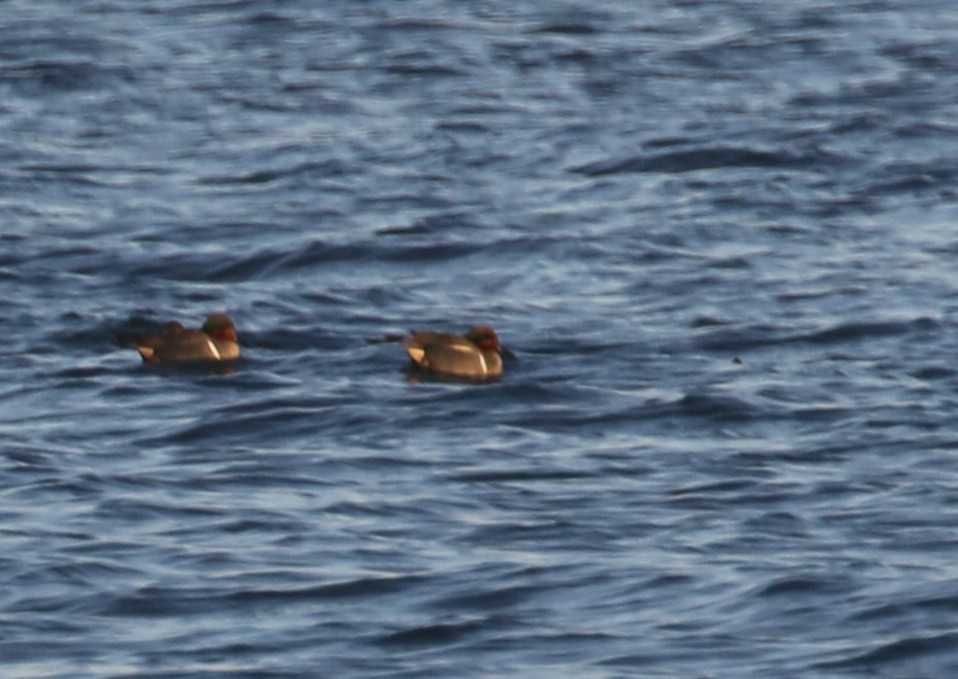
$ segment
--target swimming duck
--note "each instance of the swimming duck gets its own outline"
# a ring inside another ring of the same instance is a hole
[[[491,327],[474,327],[464,336],[432,332],[415,332],[400,341],[416,366],[437,374],[468,379],[488,379],[500,376],[503,370],[500,341]]]
[[[231,319],[224,314],[213,314],[208,316],[200,330],[187,329],[179,322],[173,321],[166,324],[159,333],[137,336],[129,344],[139,352],[145,363],[162,363],[200,361],[224,361],[237,359],[240,354],[240,348],[235,327]]]

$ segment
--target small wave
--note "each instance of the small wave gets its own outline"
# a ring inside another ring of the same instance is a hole
[[[372,577],[304,587],[244,587],[242,582],[234,583],[229,589],[213,587],[171,587],[152,585],[141,587],[133,592],[119,595],[100,603],[96,610],[100,615],[124,617],[180,617],[194,615],[205,615],[217,608],[255,607],[285,602],[321,601],[330,599],[379,597],[403,591],[422,582],[423,578],[419,576],[385,576]]]
[[[784,332],[780,327],[764,324],[734,328],[727,328],[719,326],[714,330],[700,334],[695,342],[700,348],[713,351],[741,351],[747,349],[802,343],[817,345],[850,343],[860,341],[898,336],[914,332],[926,332],[939,326],[938,321],[927,317],[921,317],[905,321],[846,322],[815,330],[803,332]]]
[[[228,174],[211,175],[199,178],[197,182],[200,186],[259,185],[269,184],[293,178],[305,178],[309,180],[316,178],[342,177],[351,173],[341,161],[333,159],[324,162],[310,161],[274,169],[245,171]]]
[[[787,151],[769,151],[731,147],[719,147],[676,151],[654,155],[642,155],[621,159],[602,160],[575,167],[572,171],[577,173],[595,177],[615,174],[632,173],[681,173],[709,169],[729,167],[779,168],[790,167],[802,167],[817,162],[816,158]]]
[[[674,404],[680,413],[695,417],[704,417],[728,422],[733,421],[753,420],[759,418],[768,418],[771,414],[766,410],[737,397],[710,393],[688,393]]]
[[[812,667],[822,670],[847,670],[856,668],[887,671],[890,665],[903,665],[899,668],[909,676],[922,676],[920,672],[912,674],[915,670],[913,663],[923,661],[929,661],[929,655],[952,654],[958,645],[958,633],[950,632],[937,635],[904,638],[880,645],[862,653],[857,653],[845,659],[818,663]],[[953,664],[952,670],[958,669],[958,664]],[[945,674],[937,674],[934,676],[948,676]]]
[[[8,83],[20,87],[47,91],[66,92],[95,89],[107,84],[112,78],[127,81],[133,79],[133,74],[122,68],[108,67],[96,62],[83,59],[74,60],[64,59],[36,59],[6,67],[0,77],[0,83]]]
[[[467,623],[449,624],[437,624],[415,627],[390,633],[379,638],[377,643],[386,646],[412,647],[429,646],[441,646],[457,643],[481,629],[483,625],[481,621],[472,621]]]
[[[801,576],[783,578],[775,581],[762,588],[758,595],[766,597],[772,597],[781,596],[788,597],[796,595],[825,594],[848,591],[847,585],[837,583],[833,577],[813,577]]]
[[[448,481],[463,483],[511,483],[515,482],[576,480],[596,477],[596,473],[577,470],[504,470],[502,471],[492,471],[470,472],[451,474],[445,477]]]

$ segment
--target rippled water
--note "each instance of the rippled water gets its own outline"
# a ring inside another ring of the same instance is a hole
[[[583,2],[289,2],[241,1],[43,2],[11,0],[0,16],[0,428],[0,674],[13,677],[140,677],[947,677],[958,673],[958,514],[956,315],[958,235],[958,12],[951,2]],[[485,385],[408,381],[401,348],[373,340],[414,327],[456,331],[491,323],[516,356],[502,381]],[[114,337],[175,319],[197,326],[211,310],[234,316],[246,353],[235,371],[147,368]]]

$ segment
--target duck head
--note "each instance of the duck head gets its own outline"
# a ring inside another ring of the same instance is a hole
[[[214,339],[226,342],[238,342],[238,339],[234,323],[229,317],[224,314],[211,314],[205,321],[201,329],[205,333]]]
[[[501,349],[499,339],[495,332],[491,327],[483,326],[473,327],[466,335],[466,338],[478,346],[483,351],[499,353]]]

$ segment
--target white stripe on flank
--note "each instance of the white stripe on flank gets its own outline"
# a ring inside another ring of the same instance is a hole
[[[488,368],[487,363],[481,350],[478,355],[482,370],[483,375],[488,374]]]
[[[219,351],[212,340],[213,339],[207,338],[207,342],[210,349],[216,360],[221,360],[221,355]]]

